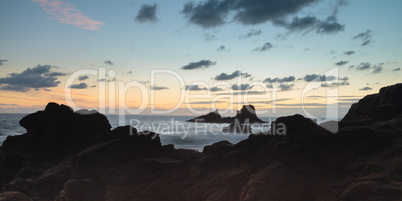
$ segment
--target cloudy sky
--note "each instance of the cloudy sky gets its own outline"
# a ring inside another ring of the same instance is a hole
[[[115,108],[128,108],[148,114],[152,111],[167,111],[171,114],[190,115],[197,112],[204,113],[214,107],[224,112],[237,109],[246,103],[255,105],[258,111],[268,110],[263,116],[273,116],[305,112],[322,117],[329,106],[339,106],[339,116],[344,115],[350,105],[366,94],[376,93],[381,87],[401,82],[402,52],[402,1],[354,0],[212,0],[197,1],[179,0],[172,1],[160,0],[151,1],[147,0],[114,1],[95,0],[1,0],[0,7],[0,112],[31,112],[43,108],[50,100],[80,108],[103,108],[104,112],[116,113]]]

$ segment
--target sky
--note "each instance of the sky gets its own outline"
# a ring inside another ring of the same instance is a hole
[[[76,109],[85,108],[113,114],[200,115],[218,109],[223,116],[230,116],[245,104],[253,104],[260,116],[278,116],[299,113],[309,117],[340,118],[347,112],[351,105],[367,94],[377,93],[380,88],[401,82],[402,24],[402,1],[354,0],[211,0],[198,1],[178,0],[173,1],[157,0],[114,1],[96,0],[0,0],[0,113],[24,113],[42,110],[48,102],[66,104]]]

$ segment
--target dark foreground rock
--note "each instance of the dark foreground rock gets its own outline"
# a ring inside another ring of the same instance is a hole
[[[226,141],[219,142],[205,147],[202,153],[190,150],[176,149],[171,145],[162,146],[158,134],[150,132],[138,132],[132,127],[120,127],[106,133],[111,139],[91,145],[93,141],[85,148],[77,153],[64,154],[64,159],[56,157],[60,162],[42,159],[47,166],[38,162],[37,166],[42,167],[37,170],[21,161],[30,160],[31,155],[22,155],[24,140],[1,146],[2,156],[2,171],[12,171],[6,167],[24,167],[6,180],[1,177],[2,182],[6,181],[3,190],[22,192],[33,200],[79,201],[88,200],[104,201],[197,200],[234,200],[249,201],[272,200],[338,200],[345,201],[368,200],[399,200],[402,196],[402,114],[388,118],[369,116],[360,110],[369,107],[370,102],[359,102],[360,106],[352,110],[347,114],[357,120],[343,120],[343,125],[336,134],[318,126],[315,122],[300,115],[296,115],[278,118],[272,125],[273,129],[267,134],[250,135],[248,139],[234,145]],[[368,117],[377,119],[368,125],[363,125],[360,120],[369,121]],[[391,101],[383,100],[388,105],[398,105]],[[380,104],[373,107],[384,107]],[[61,187],[54,184],[62,183]],[[20,153],[15,156],[11,153]]]
[[[252,105],[243,105],[242,110],[238,111],[235,117],[223,117],[219,114],[218,110],[209,113],[189,120],[187,120],[187,122],[208,123],[220,123],[239,124],[260,123],[265,123],[267,122],[263,121],[257,117],[255,109],[256,108]]]

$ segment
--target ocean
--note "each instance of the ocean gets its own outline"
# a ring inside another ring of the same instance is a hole
[[[123,119],[116,115],[106,115],[113,129],[119,126],[120,121],[125,125],[131,125],[141,131],[152,131],[160,134],[161,142],[163,145],[172,144],[177,148],[190,149],[202,151],[203,147],[224,140],[226,140],[234,144],[248,138],[248,134],[230,133],[224,133],[220,131],[229,124],[194,123],[184,121],[196,117],[194,116],[175,116],[137,115],[126,115]],[[18,114],[0,113],[0,143],[1,145],[8,135],[20,135],[27,131],[19,125],[19,120],[28,114]],[[268,123],[264,124],[255,124],[251,125],[253,133],[258,133],[264,131],[268,131],[271,124]],[[265,117],[259,117],[265,121],[270,122],[275,119]]]

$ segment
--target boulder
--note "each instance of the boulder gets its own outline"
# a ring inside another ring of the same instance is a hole
[[[19,192],[12,191],[10,192],[4,192],[0,193],[0,201],[33,201],[30,198],[23,194]]]
[[[209,114],[203,115],[202,115],[198,117],[188,120],[187,121],[187,122],[208,123],[215,123],[220,122],[222,118],[217,109],[216,111],[208,113]]]

